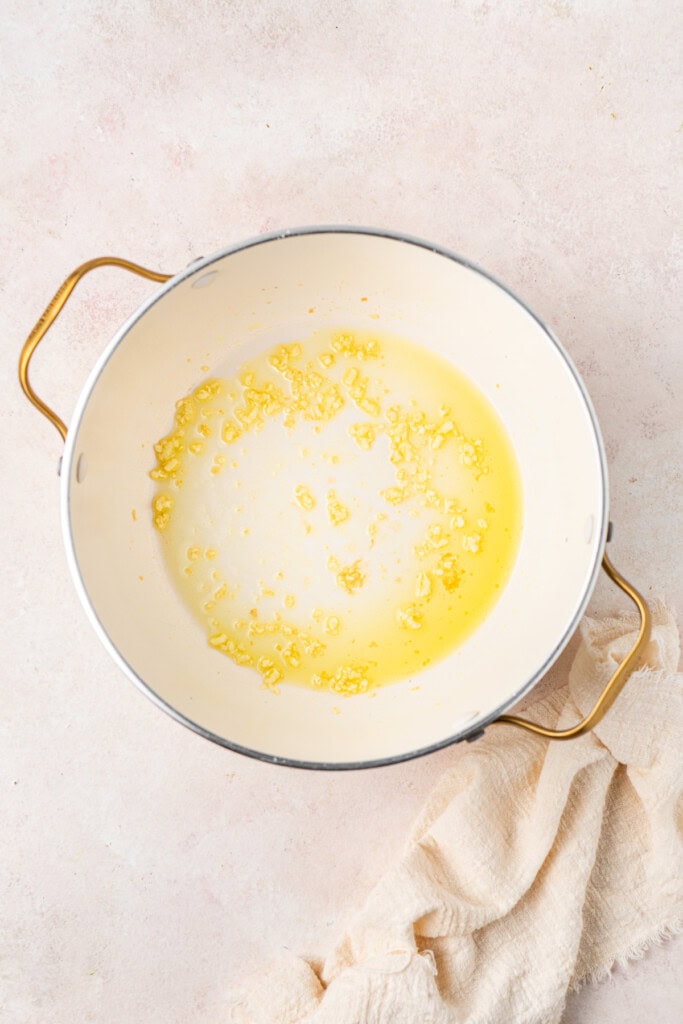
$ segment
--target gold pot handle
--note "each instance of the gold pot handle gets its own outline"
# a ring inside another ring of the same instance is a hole
[[[65,280],[52,298],[23,345],[19,360],[18,371],[20,384],[24,393],[32,404],[54,425],[63,440],[66,440],[67,428],[61,418],[34,392],[29,379],[29,368],[32,356],[39,343],[57,318],[79,281],[90,271],[103,266],[116,266],[153,281],[163,283],[173,276],[152,271],[122,258],[114,257],[99,257],[86,262],[74,270]]]
[[[585,718],[570,728],[559,730],[546,727],[515,716],[504,715],[494,721],[514,725],[550,739],[566,740],[579,736],[591,730],[603,717],[612,705],[630,676],[637,666],[643,651],[650,638],[651,624],[651,617],[647,604],[637,590],[621,576],[611,563],[606,553],[603,553],[602,567],[612,581],[630,597],[636,605],[641,617],[640,628],[636,640],[628,654],[612,675],[593,708]]]

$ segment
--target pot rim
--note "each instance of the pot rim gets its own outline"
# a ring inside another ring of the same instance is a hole
[[[178,722],[208,740],[230,750],[265,762],[294,768],[336,771],[382,767],[397,764],[430,754],[466,739],[471,740],[479,737],[487,727],[528,693],[553,665],[572,637],[595,589],[608,532],[608,480],[605,450],[595,410],[579,373],[564,347],[550,329],[516,293],[495,276],[475,263],[445,247],[405,233],[379,228],[349,225],[314,225],[269,232],[228,246],[208,256],[194,260],[160,287],[134,311],[113,336],[94,366],[79,396],[67,435],[62,461],[60,502],[62,529],[68,566],[81,603],[93,628],[112,659],[142,693]],[[558,642],[543,663],[519,689],[488,715],[446,738],[415,750],[373,760],[341,762],[306,761],[274,755],[240,745],[214,733],[189,718],[158,695],[132,668],[109,637],[91,602],[77,563],[70,514],[70,483],[78,428],[96,383],[112,355],[131,329],[151,307],[182,282],[229,255],[263,244],[282,239],[316,234],[347,234],[379,237],[416,246],[448,259],[484,277],[514,300],[539,326],[565,363],[577,386],[589,416],[599,457],[601,481],[601,508],[599,518],[599,539],[590,576],[578,600],[575,611]]]

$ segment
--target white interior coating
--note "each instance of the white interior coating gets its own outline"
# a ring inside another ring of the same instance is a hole
[[[62,479],[65,537],[76,584],[102,639],[125,670],[177,714],[221,740],[273,758],[333,765],[397,758],[475,730],[500,712],[546,668],[567,640],[592,589],[606,528],[606,486],[601,444],[592,412],[572,367],[549,333],[517,300],[481,272],[423,244],[378,234],[333,229],[273,237],[202,261],[170,282],[124,326],[100,361],[82,395],[67,441]],[[524,523],[519,555],[510,581],[488,619],[453,655],[414,678],[381,689],[376,695],[347,698],[285,685],[278,696],[264,690],[253,670],[239,668],[207,645],[206,636],[170,585],[151,518],[153,444],[168,427],[174,402],[206,376],[199,370],[246,358],[258,347],[304,336],[321,326],[369,327],[399,333],[447,358],[470,376],[497,409],[514,444],[523,481]],[[87,471],[78,483],[75,469],[82,454]],[[208,266],[216,277],[196,289]]]

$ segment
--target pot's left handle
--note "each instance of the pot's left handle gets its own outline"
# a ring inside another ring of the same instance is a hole
[[[116,266],[153,281],[164,284],[172,275],[158,273],[119,257],[99,257],[86,262],[74,270],[62,284],[53,297],[30,333],[24,344],[20,355],[18,369],[19,379],[23,392],[31,402],[55,427],[64,441],[68,430],[62,419],[34,392],[29,379],[29,367],[32,356],[39,343],[57,318],[79,281],[90,271],[103,266]]]

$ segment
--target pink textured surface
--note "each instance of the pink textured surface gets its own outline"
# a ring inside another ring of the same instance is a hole
[[[392,769],[336,776],[304,774],[253,763],[206,744],[158,712],[121,678],[88,628],[67,577],[58,522],[57,435],[18,395],[14,364],[23,337],[62,277],[86,257],[112,252],[170,271],[245,235],[303,223],[362,223],[402,229],[450,246],[504,278],[556,329],[585,377],[603,428],[610,466],[615,563],[648,594],[661,594],[680,607],[680,363],[676,230],[681,95],[674,40],[682,27],[673,5],[577,0],[506,3],[439,2],[134,2],[7,0],[0,30],[2,181],[0,194],[2,366],[5,575],[0,611],[3,655],[1,744],[3,949],[0,964],[0,1016],[13,1024],[132,1021],[195,1024],[222,1019],[224,993],[236,976],[284,946],[305,955],[322,956],[396,850],[431,785],[453,756],[451,751]],[[85,282],[36,361],[34,382],[67,418],[94,359],[120,322],[150,290],[110,269]],[[601,986],[570,998],[564,1024],[635,1024],[651,1016],[666,1024],[683,1016],[676,978],[683,942],[654,950]],[[601,583],[592,610],[616,607],[614,591]]]

